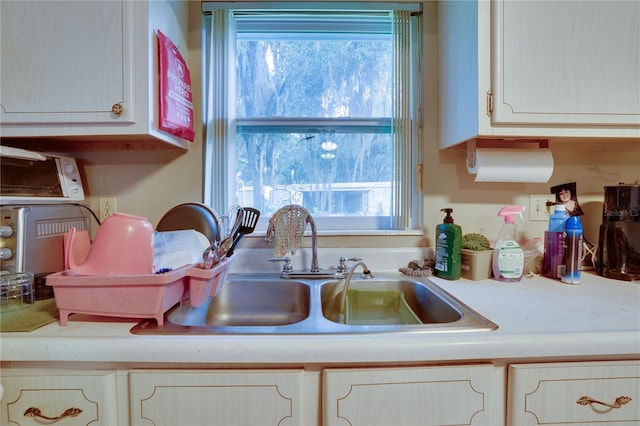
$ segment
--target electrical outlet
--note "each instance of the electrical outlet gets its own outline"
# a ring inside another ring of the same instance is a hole
[[[553,194],[530,194],[529,199],[529,221],[548,221],[550,216],[552,212],[551,207],[555,202]]]
[[[99,197],[99,217],[101,221],[103,221],[116,212],[116,197]]]

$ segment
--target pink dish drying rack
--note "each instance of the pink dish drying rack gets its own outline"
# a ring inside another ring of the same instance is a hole
[[[162,326],[164,319],[164,313],[178,303],[183,304],[188,299],[191,306],[200,306],[210,297],[217,295],[228,274],[232,259],[228,257],[210,269],[203,269],[195,265],[186,266],[163,274],[118,275],[100,276],[79,275],[67,270],[49,275],[46,279],[46,284],[53,287],[57,307],[59,311],[59,321],[61,326],[67,326],[69,314],[76,313],[112,317],[143,318],[153,318]]]

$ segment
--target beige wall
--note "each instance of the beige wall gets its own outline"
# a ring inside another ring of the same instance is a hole
[[[481,232],[494,239],[502,222],[496,215],[501,206],[509,204],[522,204],[528,207],[530,193],[548,193],[551,186],[566,182],[577,181],[578,197],[586,213],[583,219],[586,229],[586,237],[593,242],[597,241],[597,227],[601,220],[603,186],[640,180],[640,147],[637,142],[611,141],[590,142],[584,141],[561,142],[552,140],[550,145],[555,161],[555,169],[549,184],[489,183],[475,183],[464,167],[466,151],[459,149],[438,151],[437,74],[437,26],[434,18],[425,23],[425,61],[424,200],[425,238],[411,237],[386,237],[349,239],[349,246],[432,246],[434,228],[442,219],[441,207],[453,207],[456,222],[462,226],[464,232]],[[78,154],[88,191],[88,200],[92,207],[97,208],[97,196],[102,195],[116,196],[119,211],[145,215],[155,224],[162,214],[172,206],[182,202],[202,200],[202,145],[200,129],[189,152],[155,150],[151,151],[84,152]],[[189,57],[193,82],[199,82],[201,77],[200,50],[201,40],[199,2],[193,2],[189,30]],[[546,226],[546,222],[529,222],[525,212],[525,222],[518,222],[523,237],[542,236]],[[324,237],[321,246],[339,246],[345,243],[344,239]],[[200,93],[194,90],[194,104],[199,105],[201,101]],[[435,3],[427,3],[425,16],[429,16],[428,10],[435,8]],[[195,120],[199,123],[201,110],[197,109]],[[254,238],[255,247],[263,244]],[[245,247],[252,242],[242,242]]]
[[[154,149],[146,151],[108,151],[80,152],[74,153],[83,172],[83,178],[88,192],[87,201],[97,212],[98,204],[98,197],[106,195],[117,197],[117,211],[142,215],[148,218],[154,225],[170,207],[185,202],[202,201],[202,179],[203,171],[202,158],[203,148],[201,128],[196,124],[196,138],[188,151]],[[201,74],[200,46],[202,41],[200,2],[191,0],[188,33],[188,58],[193,88],[200,88]],[[193,105],[201,105],[203,100],[199,89],[193,91]],[[202,122],[202,109],[194,108],[194,123]]]

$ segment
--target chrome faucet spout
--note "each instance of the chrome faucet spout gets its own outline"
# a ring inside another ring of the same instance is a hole
[[[269,221],[269,225],[265,237],[265,241],[269,244],[274,236],[277,249],[274,247],[274,256],[282,257],[287,252],[294,254],[296,249],[300,246],[307,223],[311,227],[312,251],[312,256],[310,268],[308,272],[312,274],[316,274],[320,272],[318,257],[317,236],[317,228],[314,220],[309,211],[300,205],[292,204],[280,208],[272,217]]]
[[[364,279],[375,278],[367,266],[363,261],[358,261],[351,266],[345,276],[345,282],[341,296],[340,303],[339,311],[337,317],[337,322],[345,324],[345,311],[346,297],[350,282],[355,271],[358,266],[362,266],[363,272],[360,277]]]
[[[320,272],[317,250],[317,228],[314,220],[311,215],[307,215],[307,219],[311,229],[312,247],[312,258],[311,263],[310,272],[315,273]]]

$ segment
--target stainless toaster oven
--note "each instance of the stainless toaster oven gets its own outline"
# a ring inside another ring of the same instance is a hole
[[[64,234],[72,227],[81,230],[89,230],[91,214],[86,208],[80,205],[68,204],[54,204],[50,205],[0,205],[0,264],[2,273],[13,272],[31,272],[35,275],[57,272],[64,270]]]

